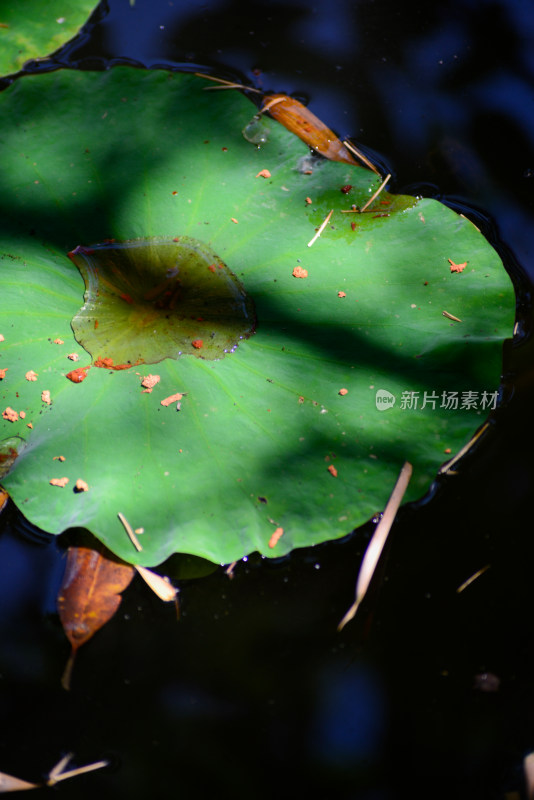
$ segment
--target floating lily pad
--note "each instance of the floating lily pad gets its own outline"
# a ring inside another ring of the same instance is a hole
[[[49,0],[45,3],[39,3],[32,0],[17,0],[17,2],[3,4],[0,8],[0,75],[4,76],[19,71],[28,60],[46,56],[58,49],[76,34],[78,30],[86,21],[96,3],[85,0]]]
[[[2,95],[0,231],[0,356],[2,409],[13,408],[18,420],[1,419],[2,438],[21,436],[26,444],[2,483],[31,522],[52,533],[85,526],[123,559],[151,566],[177,551],[227,563],[255,550],[275,556],[345,534],[383,508],[404,459],[415,465],[409,499],[423,495],[446,456],[462,447],[497,401],[503,338],[511,334],[514,314],[513,288],[496,253],[469,221],[435,201],[381,194],[363,214],[358,212],[379,186],[379,178],[363,168],[307,158],[305,145],[273,121],[268,142],[258,149],[241,136],[255,108],[237,92],[203,92],[205,82],[193,76],[119,68],[104,74],[62,72],[20,80]],[[145,249],[171,247],[175,239],[198,243],[201,263],[220,263],[233,288],[237,286],[243,313],[231,332],[232,352],[207,351],[210,332],[223,339],[212,303],[205,329],[187,328],[186,340],[202,339],[204,347],[185,350],[178,317],[205,316],[186,301],[167,273],[176,264],[140,254],[131,243],[143,239]],[[177,322],[163,324],[165,344],[149,352],[138,340],[144,302],[155,319],[167,314]],[[143,550],[137,554],[117,517],[119,511],[137,529]],[[96,270],[112,255],[120,260],[96,279]],[[135,362],[130,369],[93,368],[100,356],[110,367]],[[321,236],[308,246],[329,210],[334,211]],[[65,376],[77,367],[87,378],[75,384]],[[72,491],[79,477],[90,486],[87,492]],[[49,484],[52,478],[69,478],[64,488]],[[274,548],[268,545],[277,528],[284,529]],[[87,249],[98,251],[98,262],[88,261]],[[80,270],[66,255],[75,250]]]

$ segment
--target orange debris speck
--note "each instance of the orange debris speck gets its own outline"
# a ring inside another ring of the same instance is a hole
[[[270,538],[268,546],[271,548],[274,548],[280,539],[284,532],[284,529],[281,527],[277,527]]]
[[[307,204],[311,204],[312,203],[312,199],[310,197],[306,197],[305,200],[305,201]]]
[[[234,224],[238,224],[238,220],[237,219],[232,217],[231,220]]]
[[[22,419],[24,419],[26,415],[26,412],[22,410],[19,413],[19,417]]]
[[[41,394],[41,398],[42,402],[43,402],[50,405],[52,401],[51,400],[50,390],[44,390]]]
[[[308,271],[300,266],[296,266],[293,270],[292,273],[293,277],[298,278],[307,278],[308,276]]]
[[[89,490],[89,486],[88,485],[84,480],[80,479],[79,478],[76,482],[74,490],[78,493],[83,492],[85,492]]]
[[[6,376],[6,372],[7,372],[9,368],[2,368],[4,369],[0,369],[0,380],[3,380]]]
[[[59,338],[57,338],[54,340],[54,344],[61,345],[65,344],[64,343],[64,341]]]
[[[69,478],[65,477],[61,478],[54,478],[49,481],[50,485],[57,486],[62,488],[66,486],[66,485],[69,481]]]
[[[30,421],[30,423],[27,423],[27,427],[31,429],[33,429],[33,425]]]
[[[79,359],[79,355],[76,353],[71,353],[67,355],[67,358],[71,360],[72,361],[78,361]]]
[[[71,372],[67,373],[65,377],[71,381],[75,383],[79,383],[83,381],[87,376],[87,371],[90,367],[81,367],[71,371]]]
[[[1,333],[0,335],[0,342],[5,341],[5,339],[3,335]]]
[[[143,393],[151,393],[154,387],[160,380],[160,375],[155,375],[150,374],[143,377],[141,383],[144,388]]]
[[[25,379],[28,381],[33,382],[31,381],[36,381],[38,377],[38,375],[35,371],[31,370],[25,374]]]
[[[444,451],[445,454],[450,454],[452,452],[451,449],[452,448],[446,448]]]
[[[337,296],[341,298],[342,298],[346,297],[346,293],[343,291],[338,291]]]
[[[304,396],[299,396],[298,398],[298,402],[299,404],[303,404],[305,400]]]
[[[339,395],[344,396],[348,394],[348,389],[344,388],[341,388],[338,393]]]
[[[61,455],[58,456],[54,456],[53,459],[54,460],[58,460],[62,462],[66,461],[65,456]]]
[[[263,169],[255,176],[256,178],[261,177],[266,178],[266,179],[271,177],[271,174],[269,170],[267,169]]]
[[[192,340],[192,346],[196,349],[201,349],[203,346],[203,341],[202,339]]]
[[[13,409],[11,407],[7,407],[2,413],[2,417],[6,420],[11,422],[15,422],[18,421],[19,416],[17,412]]]
[[[467,262],[461,263],[462,264],[457,264],[454,262],[449,258],[448,261],[450,265],[450,271],[453,273],[461,273],[467,266]]]
[[[115,369],[113,359],[109,358],[103,358],[99,356],[94,363],[94,366],[100,368],[104,368]]]
[[[337,477],[338,476],[338,472],[334,465],[329,465],[327,469],[333,477]]]
[[[216,272],[216,268],[215,264],[210,264],[209,266],[208,264],[208,268],[211,272],[215,273]]]
[[[174,402],[178,402],[182,399],[183,395],[183,393],[176,393],[160,401],[161,405],[166,407],[174,403]]]

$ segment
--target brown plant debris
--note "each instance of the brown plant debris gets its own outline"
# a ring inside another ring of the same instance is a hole
[[[133,529],[124,515],[120,511],[117,516],[124,528],[130,540],[138,552],[142,551],[143,548],[139,542]]]
[[[448,261],[450,265],[450,269],[451,273],[460,273],[464,271],[467,266],[467,262],[459,263],[460,264],[455,263],[452,259],[449,258]]]
[[[55,486],[62,488],[64,488],[69,482],[69,478],[65,477],[61,477],[63,478],[53,478],[49,481],[50,485]]]
[[[135,568],[146,583],[159,598],[165,602],[175,601],[178,589],[177,590],[166,576],[162,576],[142,566],[136,565]]]
[[[383,550],[392,525],[409,483],[412,472],[412,465],[406,461],[402,468],[393,490],[387,503],[382,517],[377,525],[363,557],[356,585],[355,600],[338,625],[338,632],[354,617],[367,591]]]
[[[153,389],[160,381],[160,375],[155,375],[150,374],[143,377],[141,381],[141,385],[146,388],[142,391],[145,393],[151,393]]]
[[[183,393],[178,393],[174,394],[160,401],[160,404],[165,407],[166,407],[176,402],[180,402],[183,397]]]
[[[271,536],[268,545],[270,548],[274,548],[282,536],[284,532],[284,527],[277,527]]]

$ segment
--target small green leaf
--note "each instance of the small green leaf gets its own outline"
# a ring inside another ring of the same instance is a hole
[[[86,22],[95,4],[86,0],[49,0],[45,3],[40,3],[33,0],[17,0],[17,2],[3,4],[0,8],[0,76],[16,73],[29,60],[46,56],[58,49],[77,33],[78,29]]]
[[[212,360],[222,358],[237,347],[239,341],[251,334],[256,323],[253,304],[236,277],[213,251],[204,244],[189,237],[176,237],[175,242],[156,239],[139,239],[120,244],[108,243],[89,248],[79,247],[69,254],[84,278],[86,289],[84,306],[71,322],[76,339],[94,359],[124,366],[158,363],[164,359],[190,355]]]

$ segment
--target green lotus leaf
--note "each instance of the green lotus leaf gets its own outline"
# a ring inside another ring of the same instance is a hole
[[[361,167],[310,158],[304,143],[271,120],[269,140],[258,149],[241,136],[255,108],[238,92],[204,92],[205,82],[195,76],[117,68],[107,73],[61,72],[20,80],[0,96],[4,122],[0,135],[0,282],[0,388],[8,464],[19,453],[2,483],[28,519],[52,533],[85,526],[125,560],[154,566],[176,551],[227,563],[253,551],[274,556],[344,535],[382,509],[405,459],[415,466],[408,498],[415,499],[427,490],[440,464],[464,445],[497,401],[503,338],[512,333],[514,292],[498,256],[471,222],[434,200],[380,194],[363,214],[358,212],[378,188],[379,178]],[[143,550],[137,554],[118,517],[120,511],[136,530]],[[318,227],[332,209],[330,222],[310,246]],[[281,527],[283,534],[275,545],[270,536]],[[51,485],[50,480],[68,478],[65,486]]]
[[[3,4],[0,10],[0,75],[7,75],[19,71],[28,60],[46,56],[58,49],[76,34],[78,30],[86,21],[95,4],[86,0],[49,0],[45,3],[39,3],[34,0],[17,0],[17,2]]]

